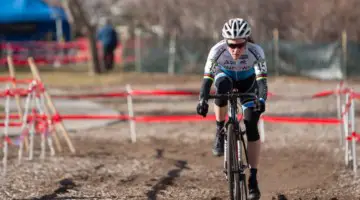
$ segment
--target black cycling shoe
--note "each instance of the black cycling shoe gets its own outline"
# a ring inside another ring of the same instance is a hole
[[[249,191],[248,200],[259,200],[261,196],[261,195],[258,185],[257,180],[253,181],[250,181],[249,179],[249,183],[248,185]]]
[[[213,155],[218,156],[222,156],[224,153],[224,137],[225,137],[223,129],[221,130],[217,130],[213,146],[212,150],[213,154]]]

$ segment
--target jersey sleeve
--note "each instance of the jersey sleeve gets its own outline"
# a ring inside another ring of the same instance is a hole
[[[214,68],[216,64],[216,51],[215,53],[214,49],[211,49],[209,53],[205,64],[204,71],[204,79],[211,79],[209,80],[213,81],[215,76]]]
[[[257,52],[259,57],[254,66],[256,75],[256,80],[268,79],[267,78],[267,66],[265,56],[263,49],[259,47],[258,49],[257,47]]]
[[[200,91],[199,99],[203,99],[207,100],[207,97],[210,92],[211,87],[213,83],[215,75],[215,69],[217,57],[218,57],[216,49],[214,47],[210,49],[205,65],[204,70],[204,74],[202,84]]]
[[[259,46],[258,47],[258,44],[255,52],[257,59],[254,65],[255,72],[256,76],[256,80],[258,84],[259,89],[258,94],[260,99],[264,101],[268,100],[267,99],[268,88],[267,81],[267,66],[265,56],[263,49]]]

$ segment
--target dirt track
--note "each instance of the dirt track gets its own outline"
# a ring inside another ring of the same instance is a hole
[[[129,126],[125,121],[107,127],[71,134],[77,150],[77,155],[70,155],[68,151],[53,158],[48,157],[41,163],[37,157],[34,161],[26,161],[20,166],[14,165],[17,150],[13,149],[7,176],[3,181],[0,191],[0,199],[132,199],[171,200],[206,199],[215,200],[228,198],[226,183],[222,171],[222,159],[211,156],[211,147],[214,134],[214,122],[200,122],[137,124],[138,140],[136,144],[129,143]],[[343,150],[339,148],[338,125],[306,125],[265,123],[266,139],[263,147],[259,175],[260,186],[263,199],[347,199],[360,199],[360,178],[354,179],[350,170],[344,167]],[[335,97],[328,98],[309,100],[270,100],[266,115],[336,117]],[[144,98],[135,100],[135,111],[138,115],[163,114],[194,114],[197,97],[184,97],[182,102],[174,98],[160,97],[162,98]],[[280,95],[293,96],[310,95],[323,90],[333,89],[337,84],[333,82],[326,82],[279,79],[270,83],[270,91]],[[102,103],[123,111],[127,111],[123,100],[110,100]],[[187,88],[198,88],[197,82],[180,85],[168,85],[168,87]],[[360,83],[354,86],[360,91]],[[137,84],[134,88],[144,86]]]

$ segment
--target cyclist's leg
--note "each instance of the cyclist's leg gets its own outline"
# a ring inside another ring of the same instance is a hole
[[[244,120],[246,129],[248,144],[247,150],[248,150],[248,160],[251,168],[250,169],[250,175],[248,180],[249,194],[249,198],[252,199],[258,199],[260,196],[260,191],[258,185],[257,176],[258,168],[260,153],[261,145],[260,138],[257,125],[259,120],[260,114],[259,112],[255,111],[254,111],[252,107],[251,107],[244,109]]]
[[[257,125],[260,117],[260,113],[254,110],[254,99],[249,97],[247,98],[242,98],[241,100],[244,116],[244,121],[247,135],[248,147],[248,155],[249,163],[251,167],[250,169],[249,184],[249,197],[256,199],[260,197],[260,193],[257,182],[257,172],[259,161],[261,144],[260,139],[259,133]],[[242,83],[247,87],[242,87],[240,91],[243,92],[250,92],[250,93],[254,92],[257,87],[256,82],[254,78],[249,78]]]
[[[259,133],[257,124],[259,120],[260,114],[259,112],[254,111],[252,107],[251,107],[244,109],[244,121],[246,129],[248,144],[248,157],[251,168],[256,169],[258,168],[260,153],[260,149],[261,145]],[[255,172],[255,176],[256,178],[256,174]]]
[[[254,110],[254,97],[244,97],[239,100],[241,100],[242,107],[244,115],[244,121],[247,135],[248,147],[248,153],[249,163],[251,167],[256,169],[258,166],[260,150],[260,142],[259,138],[260,138],[257,125],[260,117],[260,113]],[[235,83],[235,87],[241,92],[246,93],[254,93],[257,87],[255,76],[252,76],[244,80],[239,81]]]
[[[215,76],[214,85],[215,85],[216,93],[217,94],[224,94],[230,91],[231,91],[233,84],[232,79],[224,73],[219,73],[219,74]],[[215,99],[215,103],[214,108],[217,122],[218,121],[224,121],[227,113],[227,104],[228,104],[227,100]]]
[[[216,134],[215,139],[212,150],[214,155],[219,156],[223,155],[224,151],[224,132],[223,127],[224,129],[225,120],[227,112],[227,100],[225,100],[215,99],[214,109],[216,118]],[[216,94],[224,94],[228,92],[232,89],[232,79],[225,74],[224,73],[220,73],[215,76],[215,81]]]

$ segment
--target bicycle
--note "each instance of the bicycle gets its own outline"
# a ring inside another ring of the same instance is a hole
[[[226,178],[228,182],[229,192],[231,200],[247,200],[248,195],[245,170],[249,168],[248,161],[247,149],[244,137],[246,130],[242,130],[240,123],[242,121],[243,117],[239,120],[237,116],[238,110],[237,102],[238,98],[246,96],[255,98],[255,109],[259,109],[259,101],[256,93],[238,93],[236,89],[225,94],[221,94],[209,95],[209,99],[223,98],[227,98],[230,104],[228,112],[229,117],[225,125],[225,130],[226,130],[224,146],[225,151],[224,158],[224,170]],[[246,160],[242,159],[244,155]]]

